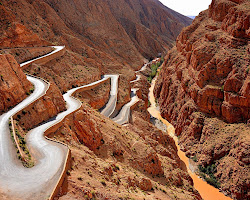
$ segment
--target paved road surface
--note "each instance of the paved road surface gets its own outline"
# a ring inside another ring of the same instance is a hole
[[[129,123],[130,113],[131,107],[139,101],[139,99],[136,94],[138,88],[132,88],[131,91],[131,101],[123,106],[119,113],[116,117],[112,118],[112,120],[121,125],[128,123]],[[147,63],[143,65],[141,69],[135,72],[136,73],[144,71],[150,63]],[[130,82],[133,83],[139,81],[141,79],[141,75],[136,75],[136,79]]]
[[[118,87],[118,83],[119,75],[104,75],[104,78],[111,78],[111,84],[110,97],[108,102],[104,108],[101,112],[104,116],[109,117],[114,113],[116,107],[117,99]]]
[[[145,63],[147,64],[144,64],[140,70],[136,71],[136,73],[144,71],[147,67],[147,65],[150,63]]]
[[[54,48],[54,49],[56,49],[51,52],[45,55],[31,60],[20,64],[21,68],[22,67],[33,62],[35,62],[43,58],[51,56],[56,53],[64,49],[66,47],[64,46],[50,46]]]
[[[9,118],[17,112],[24,108],[38,98],[45,94],[45,92],[48,88],[48,84],[39,79],[28,76],[28,80],[34,85],[35,89],[31,95],[11,110],[0,116],[0,187],[3,192],[8,195],[14,196],[21,199],[46,199],[51,193],[63,169],[63,166],[66,158],[67,148],[66,146],[46,140],[43,135],[47,128],[57,123],[67,115],[79,108],[81,106],[81,102],[71,97],[71,96],[75,91],[81,88],[92,86],[107,79],[109,77],[104,77],[103,79],[85,86],[72,89],[65,94],[63,96],[67,104],[67,111],[61,113],[53,119],[46,123],[31,130],[27,135],[27,144],[33,155],[35,157],[36,163],[34,167],[29,169],[22,166],[16,155],[16,151],[10,137],[9,124]],[[56,48],[55,52],[62,48]]]
[[[133,83],[139,81],[141,79],[141,75],[136,75],[136,79],[130,82]]]
[[[138,89],[139,88],[135,88],[131,89],[131,97],[132,97],[130,102],[124,105],[118,115],[114,118],[112,120],[121,125],[128,123],[129,123],[130,113],[131,107],[139,101],[139,99],[136,94],[136,93]]]

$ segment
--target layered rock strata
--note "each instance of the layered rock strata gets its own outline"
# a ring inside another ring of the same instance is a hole
[[[16,61],[13,56],[6,54],[8,55],[0,55],[0,114],[4,113],[12,107],[20,102],[24,99],[33,91],[33,87],[31,83],[27,80],[26,76],[21,69],[19,65]]]
[[[51,84],[46,92],[46,94],[20,111],[14,115],[14,118],[18,123],[24,130],[28,130],[33,128],[43,122],[47,121],[66,109],[65,103],[62,95],[56,85],[52,84]]]
[[[245,199],[249,198],[249,180],[247,177],[249,173],[249,153],[250,137],[249,139],[250,97],[250,74],[249,70],[250,58],[249,46],[250,30],[249,26],[250,10],[250,5],[249,1],[231,1],[213,0],[208,10],[200,13],[189,27],[185,28],[177,38],[176,45],[167,55],[155,87],[154,93],[157,98],[161,108],[161,114],[175,126],[177,135],[180,136],[180,144],[187,154],[195,159],[198,165],[205,167],[215,165],[216,169],[213,173],[220,184],[216,185],[236,199]]]

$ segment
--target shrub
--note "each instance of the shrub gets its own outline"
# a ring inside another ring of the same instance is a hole
[[[196,162],[197,162],[197,158],[195,154],[192,158],[193,161]]]
[[[160,66],[164,61],[164,57],[161,57]]]
[[[28,111],[22,110],[22,114],[25,115],[27,112]]]
[[[151,83],[152,81],[152,77],[150,76],[146,79]]]
[[[152,106],[151,105],[151,103],[148,99],[148,107]]]
[[[34,92],[34,88],[33,86],[30,90],[30,93],[33,93]]]
[[[221,92],[224,92],[224,84],[221,88]]]
[[[103,180],[101,180],[101,184],[104,186],[106,186],[106,182]]]
[[[200,176],[209,184],[217,188],[220,188],[220,184],[214,175],[217,171],[216,165],[214,164],[210,165],[209,165],[205,167],[204,167],[201,165],[198,166],[200,172]]]

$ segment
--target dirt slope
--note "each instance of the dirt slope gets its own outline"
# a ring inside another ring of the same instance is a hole
[[[104,63],[104,66],[111,67],[129,65],[136,68],[143,62],[143,56],[147,58],[153,57],[160,53],[166,52],[172,45],[176,37],[182,28],[190,24],[191,20],[161,5],[158,1],[144,0],[130,1],[132,0],[121,1],[92,1],[84,0],[64,1],[45,0],[41,1],[35,0],[30,1],[26,0],[22,0],[18,1],[14,0],[7,1],[3,0],[1,8],[6,14],[4,14],[6,20],[3,22],[6,27],[11,26],[11,21],[23,25],[34,35],[33,39],[24,38],[23,40],[19,40],[13,44],[12,37],[7,36],[12,45],[21,46],[30,46],[34,40],[40,38],[54,44],[58,43],[65,44],[67,48],[83,56],[94,59],[99,64]],[[10,47],[9,43],[5,43],[0,46]],[[38,46],[42,44],[33,42],[33,45]]]
[[[181,162],[176,153],[176,147],[171,137],[156,128],[148,122],[142,119],[141,113],[137,112],[134,114],[135,118],[135,124],[123,127],[104,117],[87,105],[83,105],[80,111],[76,112],[65,119],[62,125],[56,132],[52,132],[49,136],[68,144],[72,151],[72,167],[68,174],[68,187],[65,195],[59,198],[63,200],[68,199],[89,199],[93,198],[100,199],[162,199],[201,199],[198,193],[193,187],[192,180],[188,174],[182,166]]]

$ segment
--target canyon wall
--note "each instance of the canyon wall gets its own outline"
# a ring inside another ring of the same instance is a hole
[[[41,77],[57,85],[62,93],[65,92],[73,87],[83,85],[100,79],[103,74],[115,73],[124,75],[119,90],[120,107],[130,100],[128,92],[129,88],[127,84],[134,76],[134,70],[140,68],[146,60],[156,56],[160,53],[164,53],[172,47],[175,39],[180,32],[182,28],[190,24],[192,20],[167,8],[155,0],[97,1],[80,0],[68,1],[64,0],[59,2],[54,0],[2,0],[0,7],[2,19],[0,28],[1,38],[0,48],[27,47],[38,47],[52,45],[66,45],[67,52],[63,57],[52,61],[41,67],[34,65],[25,70],[25,72]],[[22,58],[28,58],[29,56],[20,51],[12,50],[13,54],[18,54],[18,62],[22,61]]]
[[[249,171],[249,149],[250,141],[249,134],[250,130],[249,126],[250,112],[250,48],[249,44],[250,34],[249,22],[250,16],[250,5],[249,1],[245,1],[213,0],[208,10],[200,13],[189,27],[185,28],[177,38],[176,45],[167,55],[155,87],[154,93],[158,100],[161,110],[162,116],[171,122],[176,127],[176,133],[180,138],[179,142],[186,154],[195,160],[201,167],[216,166],[216,170],[213,172],[218,184],[214,184],[235,199],[248,199],[250,194],[248,190],[250,182],[247,178]]]
[[[15,47],[36,46],[41,46],[45,45],[46,46],[50,44],[44,40],[43,40],[35,33],[26,27],[22,22],[17,20],[18,19],[14,12],[8,8],[10,2],[4,2],[6,3],[1,2],[0,7],[0,16],[1,20],[0,33],[0,48],[11,48]],[[15,3],[11,5],[15,6]]]
[[[119,71],[123,68],[123,73],[128,74],[125,69],[137,68],[144,62],[144,58],[150,58],[155,56],[159,53],[163,53],[173,46],[176,36],[180,33],[181,29],[191,23],[190,19],[165,7],[157,1],[145,0],[140,0],[134,1],[130,0],[122,1],[90,1],[86,0],[80,1],[65,1],[45,0],[41,1],[37,0],[3,0],[0,9],[3,10],[3,22],[4,34],[3,43],[0,47],[29,46],[45,46],[44,40],[49,44],[58,44],[65,45],[70,50],[80,55],[84,58],[92,59],[92,65],[102,65],[104,71],[107,73],[111,71]],[[9,29],[11,29],[13,23],[13,29],[18,26],[20,31],[12,31],[8,34]],[[26,34],[27,30],[31,33]],[[25,37],[30,36],[30,38]]]
[[[145,198],[145,194],[155,199],[159,198],[166,199],[176,198],[181,199],[202,199],[193,186],[193,182],[183,166],[177,154],[175,144],[172,138],[168,134],[161,131],[145,120],[140,112],[135,112],[133,120],[135,124],[123,127],[113,122],[111,119],[104,117],[84,103],[81,108],[64,119],[56,129],[50,130],[49,136],[65,143],[69,145],[72,152],[72,167],[68,174],[69,189],[67,194],[60,199],[75,198],[83,195],[91,199],[91,195],[98,199],[104,198],[113,199],[129,197],[130,198],[141,199]],[[90,195],[90,191],[94,191]]]
[[[0,54],[0,105],[0,114],[2,114],[18,103],[22,101],[24,99],[32,92],[33,88],[32,84],[27,80],[26,76],[21,69],[16,61],[13,56],[6,54],[7,55],[2,55]]]
[[[17,121],[24,131],[25,130],[29,130],[43,122],[44,122],[54,117],[59,113],[65,110],[66,110],[65,102],[63,98],[61,93],[56,85],[52,84],[53,85],[50,85],[45,95],[38,99],[34,102],[30,104],[26,107],[15,114],[13,118]]]

